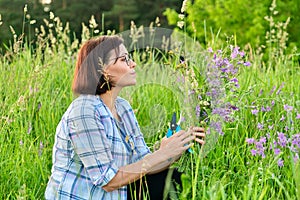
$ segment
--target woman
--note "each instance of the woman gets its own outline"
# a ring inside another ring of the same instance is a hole
[[[181,130],[169,138],[163,138],[159,150],[151,153],[145,142],[132,109],[127,101],[117,96],[123,87],[136,84],[136,75],[135,71],[136,63],[130,58],[121,38],[117,36],[101,36],[101,37],[89,40],[82,46],[79,52],[73,81],[72,90],[78,96],[70,105],[57,126],[55,142],[53,149],[53,160],[52,173],[45,192],[46,199],[110,199],[114,200],[121,199],[127,199],[127,185],[139,179],[145,175],[157,173],[166,169],[186,151],[191,146],[193,140],[203,145],[205,134],[203,129],[199,127],[191,128],[187,131]]]

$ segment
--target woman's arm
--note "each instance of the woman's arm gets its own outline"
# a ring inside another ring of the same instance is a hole
[[[171,163],[171,162],[167,160],[179,158],[182,153],[192,146],[191,141],[195,139],[195,137],[191,131],[179,131],[173,135],[169,138],[164,139],[164,143],[161,145],[160,149],[151,154],[149,154],[141,160],[136,162],[119,168],[117,174],[113,177],[109,183],[102,187],[104,190],[108,192],[112,191],[118,188],[133,182],[139,179],[146,174],[151,173],[158,172],[163,170],[167,168]]]

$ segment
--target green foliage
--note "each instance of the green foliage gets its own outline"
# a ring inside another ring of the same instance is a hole
[[[214,147],[203,156],[201,146],[194,145],[194,154],[183,154],[189,162],[178,162],[185,170],[182,177],[183,187],[179,199],[294,199],[299,198],[299,160],[295,164],[291,155],[296,154],[286,147],[279,156],[274,156],[272,151],[268,147],[266,158],[252,156],[245,140],[250,137],[258,139],[270,132],[272,138],[276,138],[276,131],[284,131],[285,126],[294,126],[286,132],[292,136],[300,132],[299,122],[296,116],[299,112],[299,98],[300,90],[298,82],[300,75],[299,64],[292,62],[287,54],[270,54],[276,62],[262,68],[262,55],[246,51],[253,61],[251,67],[242,67],[236,77],[239,81],[240,88],[235,91],[236,96],[231,103],[239,106],[239,111],[234,114],[235,121],[224,124],[223,129],[224,135],[218,137]],[[16,33],[16,40],[4,55],[0,55],[0,79],[2,83],[0,93],[1,102],[0,137],[0,168],[1,172],[0,191],[0,199],[43,199],[44,191],[50,174],[51,166],[52,151],[56,126],[73,98],[70,88],[79,41],[70,39],[70,29],[52,14],[46,20],[45,26],[36,30],[37,40],[29,45]],[[153,119],[149,113],[154,114],[157,127],[161,127],[159,132],[153,133],[153,137],[146,137],[147,143],[151,146],[164,135],[173,109],[188,108],[193,119],[194,102],[185,102],[179,97],[177,87],[163,87],[167,83],[174,83],[177,77],[172,70],[176,69],[185,76],[197,81],[192,88],[183,84],[179,84],[188,95],[189,89],[196,89],[201,92],[206,83],[204,68],[208,66],[202,61],[199,52],[193,49],[187,56],[187,64],[179,65],[177,52],[173,52],[170,60],[163,52],[160,59],[147,54],[144,59],[143,52],[137,52],[134,56],[138,66],[145,65],[136,69],[140,76],[139,81],[152,80],[159,76],[163,77],[162,82],[155,82],[139,85],[135,88],[126,88],[121,95],[130,101],[138,119],[145,132]],[[271,112],[266,113],[262,112],[257,116],[250,113],[253,106],[260,108],[273,99],[276,103]],[[276,123],[274,131],[258,130],[256,124],[266,119],[266,123]],[[94,32],[93,28],[85,27],[82,34],[87,39],[91,37]],[[289,115],[284,109],[285,103],[294,107],[293,111]],[[279,158],[285,159],[284,166],[279,168],[278,163]],[[160,70],[166,66],[170,67],[168,72],[162,74]],[[228,49],[231,43],[222,42],[224,49]],[[280,121],[281,115],[289,116],[289,120]],[[151,65],[155,71],[146,72]],[[279,47],[272,50],[272,52],[281,51]],[[274,86],[277,90],[270,94]],[[285,86],[279,88],[283,81]],[[188,126],[183,122],[182,127]],[[290,124],[290,118],[294,123]]]
[[[298,35],[300,34],[298,21],[300,16],[298,11],[299,5],[299,1],[295,0],[291,1],[277,0],[276,14],[274,16],[270,8],[272,3],[270,0],[258,1],[229,0],[225,1],[221,0],[212,0],[208,1],[202,0],[196,0],[191,3],[188,1],[186,12],[181,14],[186,14],[185,22],[186,24],[186,32],[191,36],[196,35],[198,40],[203,44],[208,45],[208,42],[215,40],[214,35],[221,29],[221,33],[219,39],[224,41],[229,37],[234,36],[235,43],[242,47],[249,44],[253,47],[257,47],[266,44],[265,36],[267,31],[270,31],[269,23],[265,20],[265,16],[269,16],[273,15],[274,21],[285,22],[290,17],[291,21],[287,28],[287,32],[290,32],[288,46],[292,46],[290,50],[295,44],[299,46],[300,43]],[[167,10],[166,15],[168,20],[171,25],[176,25],[179,13],[176,15],[174,11]]]

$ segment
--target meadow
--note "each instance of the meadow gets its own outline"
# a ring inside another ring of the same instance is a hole
[[[183,113],[182,128],[192,124],[204,126],[207,130],[207,144],[202,147],[195,145],[192,154],[187,153],[175,164],[183,173],[183,186],[178,195],[179,199],[300,199],[300,163],[299,159],[300,143],[300,68],[297,53],[285,54],[278,42],[270,43],[267,60],[262,52],[258,52],[251,48],[238,48],[232,40],[220,42],[211,41],[207,48],[191,49],[197,41],[185,35],[183,41],[191,40],[179,50],[175,48],[165,52],[153,48],[132,52],[137,65],[138,85],[125,90],[121,95],[131,103],[147,142],[151,147],[166,134],[171,115],[174,111]],[[44,26],[34,32],[38,38],[32,43],[12,32],[14,40],[5,54],[0,57],[1,82],[0,161],[1,178],[0,185],[0,199],[43,199],[44,192],[50,173],[52,162],[52,151],[56,126],[71,101],[75,98],[71,91],[71,84],[76,58],[76,53],[81,43],[99,33],[92,24],[83,26],[82,41],[70,39],[70,31],[67,25],[62,25],[59,19],[52,14],[45,22]],[[144,30],[132,26],[133,34]],[[108,31],[107,34],[115,34]],[[180,56],[184,54],[184,60]]]

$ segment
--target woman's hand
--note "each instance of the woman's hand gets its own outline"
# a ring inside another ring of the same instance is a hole
[[[175,133],[170,137],[169,138],[165,137],[162,139],[161,144],[159,150],[160,150],[164,151],[165,155],[163,155],[167,157],[167,159],[174,158],[175,158],[182,155],[183,151],[184,152],[193,145],[192,141],[196,139],[196,135],[192,133],[194,132],[193,131],[191,128],[187,131],[181,130]]]
[[[175,160],[179,159],[179,158],[182,154],[184,152],[193,145],[193,140],[202,145],[206,144],[205,143],[205,129],[201,127],[190,127],[187,131],[181,130],[174,134],[170,137],[169,138],[165,137],[162,139],[161,144],[159,149],[162,150],[166,151],[165,155],[168,159],[172,158]]]
[[[205,130],[204,128],[200,127],[190,127],[190,128],[192,132],[195,137],[195,141],[202,145],[206,144],[205,143],[205,139],[204,141],[206,135]]]

